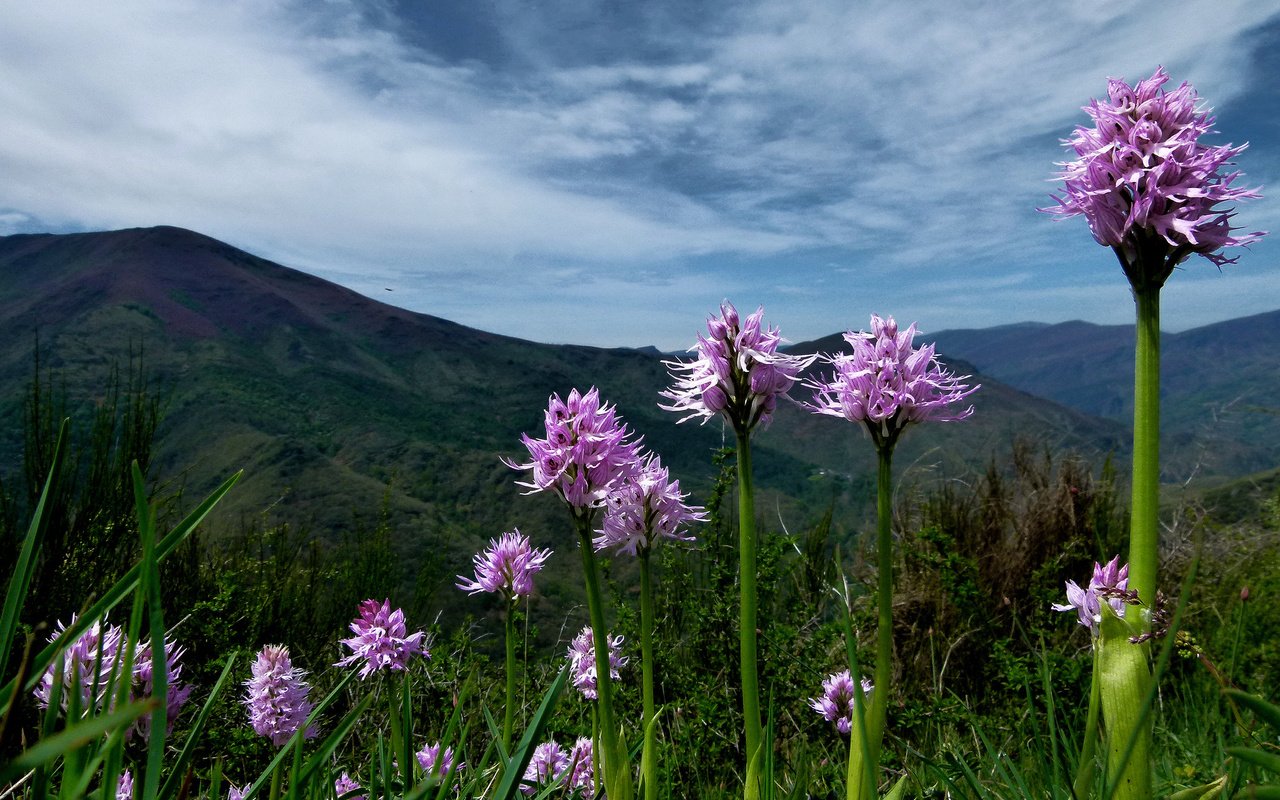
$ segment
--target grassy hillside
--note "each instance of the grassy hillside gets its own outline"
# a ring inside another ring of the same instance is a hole
[[[38,334],[43,359],[74,403],[92,402],[111,367],[140,352],[152,387],[165,395],[165,415],[153,475],[200,495],[231,471],[244,468],[247,476],[221,507],[213,529],[227,532],[244,516],[291,520],[330,540],[373,520],[384,501],[407,576],[430,554],[440,584],[464,570],[482,540],[517,525],[540,542],[567,554],[571,545],[564,512],[551,497],[522,497],[499,456],[521,457],[520,432],[538,432],[548,394],[596,385],[699,500],[712,483],[711,453],[728,439],[718,423],[677,425],[674,416],[657,408],[658,392],[668,384],[666,368],[653,350],[552,346],[498,336],[383,304],[189,231],[165,227],[86,234],[0,237],[0,409],[4,422],[0,469],[12,471],[19,462],[19,410]],[[834,504],[837,536],[852,537],[864,521],[875,460],[858,427],[783,407],[774,426],[757,437],[757,483],[768,526],[802,527]],[[1120,450],[1126,446],[1125,428],[976,375],[983,385],[972,421],[909,432],[896,458],[902,479],[916,482],[972,475],[1022,435],[1092,454]]]

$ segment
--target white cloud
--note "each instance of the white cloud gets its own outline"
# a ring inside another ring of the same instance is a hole
[[[324,3],[121,0],[110,4],[17,0],[0,8],[0,233],[38,221],[68,228],[180,224],[380,295],[384,284],[430,286],[393,299],[472,324],[535,338],[671,346],[722,297],[753,295],[805,320],[815,337],[849,325],[849,300],[914,311],[935,331],[964,317],[1003,323],[1010,307],[1024,318],[1066,313],[1107,322],[1123,308],[1095,286],[1066,287],[1059,271],[1066,255],[1096,256],[1083,223],[1056,225],[1031,210],[1047,201],[1060,138],[1084,118],[1078,106],[1104,90],[1106,74],[1142,78],[1161,62],[1218,107],[1247,96],[1272,76],[1254,75],[1246,39],[1280,14],[1278,0],[1223,5],[1210,14],[1155,14],[1138,2],[896,4],[879,9],[828,1],[733,6],[699,27],[670,24],[612,31],[618,55],[594,56],[547,44],[559,13],[578,21],[592,16],[591,3],[553,10],[511,2],[493,5],[507,58],[447,60],[416,45],[384,7],[347,0]],[[1240,164],[1250,178],[1274,173],[1276,142],[1255,142]],[[1245,206],[1241,224],[1266,227],[1280,215],[1280,204],[1267,200]],[[619,305],[611,291],[629,299],[607,326],[578,312],[589,304]],[[1189,316],[1205,315],[1212,304],[1187,299]],[[1268,242],[1247,257],[1270,264]],[[840,271],[808,266],[834,260]],[[459,3],[455,13],[482,13]]]

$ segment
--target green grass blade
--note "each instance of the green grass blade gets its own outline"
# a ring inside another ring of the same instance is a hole
[[[89,784],[95,777],[100,766],[104,766],[102,784],[106,786],[115,786],[121,773],[120,758],[126,729],[116,729],[109,734],[104,745],[84,763],[78,785],[67,788],[64,778],[62,795],[74,798],[84,797],[87,793]]]
[[[889,793],[885,796],[885,800],[901,800],[905,795],[908,779],[908,775],[904,774],[891,789]]]
[[[168,718],[167,698],[169,692],[159,570],[155,555],[155,510],[148,497],[144,477],[138,464],[135,460],[131,466],[131,471],[142,551],[142,580],[139,594],[146,600],[152,670],[152,694],[158,704],[151,716],[146,763],[140,795],[141,800],[155,800],[159,788],[164,760]]]
[[[1168,796],[1165,800],[1211,800],[1219,796],[1228,783],[1228,775],[1223,775],[1211,783],[1179,791]]]
[[[103,594],[101,598],[75,620],[59,640],[48,645],[35,658],[21,691],[30,691],[63,645],[59,642],[72,642],[136,588],[142,574],[142,565],[139,561],[125,575]],[[243,473],[238,471],[216,489],[192,512],[156,544],[155,557],[158,563],[172,553],[182,541],[188,537],[240,478]],[[14,680],[9,680],[0,690],[0,707],[6,706],[13,696],[16,688]]]
[[[184,773],[194,753],[195,748],[211,714],[216,700],[232,672],[236,659],[236,654],[232,653],[204,703],[193,724],[178,758],[173,764],[171,773],[159,792],[160,797],[173,797],[177,789],[177,783],[180,775]]]
[[[444,733],[439,742],[441,755],[452,743],[461,721],[462,710],[476,686],[477,673],[473,670],[458,696]],[[440,776],[440,783],[435,796],[437,800],[444,800],[448,795],[449,786],[455,776],[469,727],[464,729],[458,740],[458,745],[455,749],[455,759],[448,773]],[[419,787],[421,793],[414,792],[418,797],[425,796],[431,787],[426,783]],[[442,760],[442,755],[437,760],[438,765]]]
[[[301,771],[295,774],[295,784],[300,788],[305,786],[318,769],[326,765],[327,761],[354,727],[358,720],[368,709],[375,696],[371,693],[365,696],[353,709],[346,714],[320,744],[309,759],[302,767]]]
[[[1280,755],[1256,749],[1239,747],[1226,747],[1225,752],[1229,755],[1239,760],[1252,764],[1280,776]]]
[[[502,777],[495,792],[489,800],[512,800],[518,792],[521,779],[535,748],[535,742],[541,738],[553,710],[568,679],[568,665],[561,668],[555,680],[545,694],[529,725],[510,758],[506,760]]]
[[[11,761],[0,766],[0,785],[7,784],[28,771],[44,766],[50,762],[104,736],[114,730],[127,728],[139,717],[152,710],[154,700],[145,700],[132,703],[109,713],[87,719],[52,735],[43,737],[31,747],[21,753]]]
[[[417,763],[413,746],[414,726],[412,700],[412,689],[410,673],[407,671],[401,674],[402,696],[402,701],[400,717],[402,727],[403,747],[400,759],[401,768],[405,778],[403,782],[405,789],[413,784],[412,778],[414,769]]]
[[[37,558],[47,527],[44,510],[46,504],[56,491],[58,476],[67,445],[67,431],[70,420],[64,420],[61,425],[49,472],[38,502],[8,587],[3,608],[0,612],[0,662],[0,676],[7,671],[7,663],[16,631],[20,612],[27,594]]]
[[[1280,708],[1254,695],[1235,689],[1228,688],[1223,690],[1224,694],[1234,702],[1252,710],[1258,718],[1264,721],[1280,733]]]
[[[510,756],[502,744],[501,739],[501,729],[496,719],[489,710],[487,706],[482,706],[482,712],[491,736],[497,743],[498,757],[500,761],[505,762],[509,760]]]

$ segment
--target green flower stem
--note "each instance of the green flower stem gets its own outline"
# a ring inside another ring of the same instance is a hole
[[[761,761],[762,733],[759,700],[757,642],[757,601],[756,590],[757,568],[756,539],[749,433],[740,430],[737,434],[737,454],[740,578],[740,671],[742,688],[746,751],[747,796],[758,796],[758,765]]]
[[[1129,588],[1137,591],[1140,601],[1149,608],[1153,602],[1157,583],[1159,475],[1160,394],[1160,333],[1159,286],[1133,290],[1137,310],[1135,372],[1132,492],[1129,561]]]
[[[1073,796],[1077,798],[1089,797],[1096,771],[1096,747],[1098,736],[1098,726],[1101,707],[1100,691],[1101,687],[1101,669],[1097,651],[1095,647],[1092,671],[1091,684],[1085,731],[1076,772],[1073,782]]]
[[[1136,591],[1143,608],[1150,609],[1155,600],[1158,553],[1160,341],[1159,285],[1146,284],[1132,286],[1137,313],[1136,330],[1132,492],[1129,551],[1129,589]],[[1152,727],[1150,718],[1133,713],[1148,692],[1152,679],[1147,657],[1148,645],[1133,646],[1116,633],[1109,642],[1104,624],[1101,697],[1108,734],[1108,779],[1118,800],[1149,798],[1152,779],[1151,747]],[[1143,633],[1150,623],[1135,610],[1124,628]],[[1135,743],[1121,774],[1123,751],[1130,739]]]
[[[505,629],[506,643],[506,702],[502,735],[503,750],[509,753],[513,734],[517,690],[516,665],[516,633],[514,621],[514,602],[508,602],[506,610]]]
[[[599,576],[592,541],[592,523],[590,514],[575,514],[578,530],[590,619],[592,628],[597,671],[597,688],[602,750],[602,766],[607,796],[621,800],[631,800],[633,793],[627,750],[620,740],[620,732],[615,718],[612,700],[612,681],[609,662],[608,633],[605,623]]]
[[[269,793],[269,800],[276,800],[280,797],[283,767],[283,764],[276,764],[273,770],[272,775]]]
[[[850,750],[847,771],[846,800],[860,800],[869,793],[869,788],[875,784],[874,770],[867,753],[867,723],[865,697],[861,691],[861,667],[857,653],[857,642],[852,623],[852,611],[847,583],[844,590],[844,622],[847,654],[850,672],[854,687],[853,700],[853,717],[851,721]]]
[[[647,548],[639,553],[641,589],[641,642],[643,743],[641,769],[645,800],[656,800],[658,794],[654,682],[654,661],[653,644],[654,612],[650,554]]]
[[[874,687],[867,727],[868,769],[878,782],[878,765],[886,719],[891,676],[893,641],[892,605],[893,597],[892,490],[892,457],[895,439],[879,443],[878,447],[877,506],[877,546],[878,574],[877,603],[878,611],[876,665],[874,675]],[[877,787],[866,786],[863,797],[873,797]]]

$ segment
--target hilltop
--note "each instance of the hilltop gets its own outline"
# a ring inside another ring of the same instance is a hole
[[[681,425],[657,407],[658,393],[669,381],[661,356],[652,349],[612,349],[542,344],[488,333],[391,306],[188,230],[160,227],[96,233],[0,236],[0,416],[5,423],[0,452],[6,474],[17,469],[21,403],[38,335],[43,364],[53,369],[73,402],[92,402],[111,368],[139,351],[151,385],[167,403],[153,478],[197,496],[238,468],[247,473],[214,522],[215,533],[259,514],[305,524],[320,538],[336,539],[360,520],[370,524],[384,503],[407,571],[446,586],[485,539],[516,526],[561,552],[572,547],[564,513],[550,497],[522,497],[499,456],[520,457],[519,434],[538,431],[548,395],[595,385],[700,501],[714,480],[710,454],[731,437],[717,423]],[[1063,343],[1038,326],[1028,331],[950,332],[938,336],[953,368],[982,383],[971,421],[907,433],[896,460],[901,480],[914,484],[974,475],[1021,436],[1097,458],[1127,449],[1127,427],[1119,413],[1084,405],[1066,389],[1032,382],[1032,368],[1012,359],[1014,336],[1048,360]],[[875,458],[855,426],[782,408],[774,425],[756,438],[757,480],[769,526],[803,527],[834,505],[837,537],[856,537],[865,523]],[[1255,435],[1234,444],[1261,460],[1273,456]],[[1081,393],[1112,396],[1124,388],[1108,383]],[[796,347],[830,350],[838,336]],[[1042,369],[1080,376],[1081,370],[1059,365]],[[1079,358],[1080,348],[1064,348],[1063,358]]]

